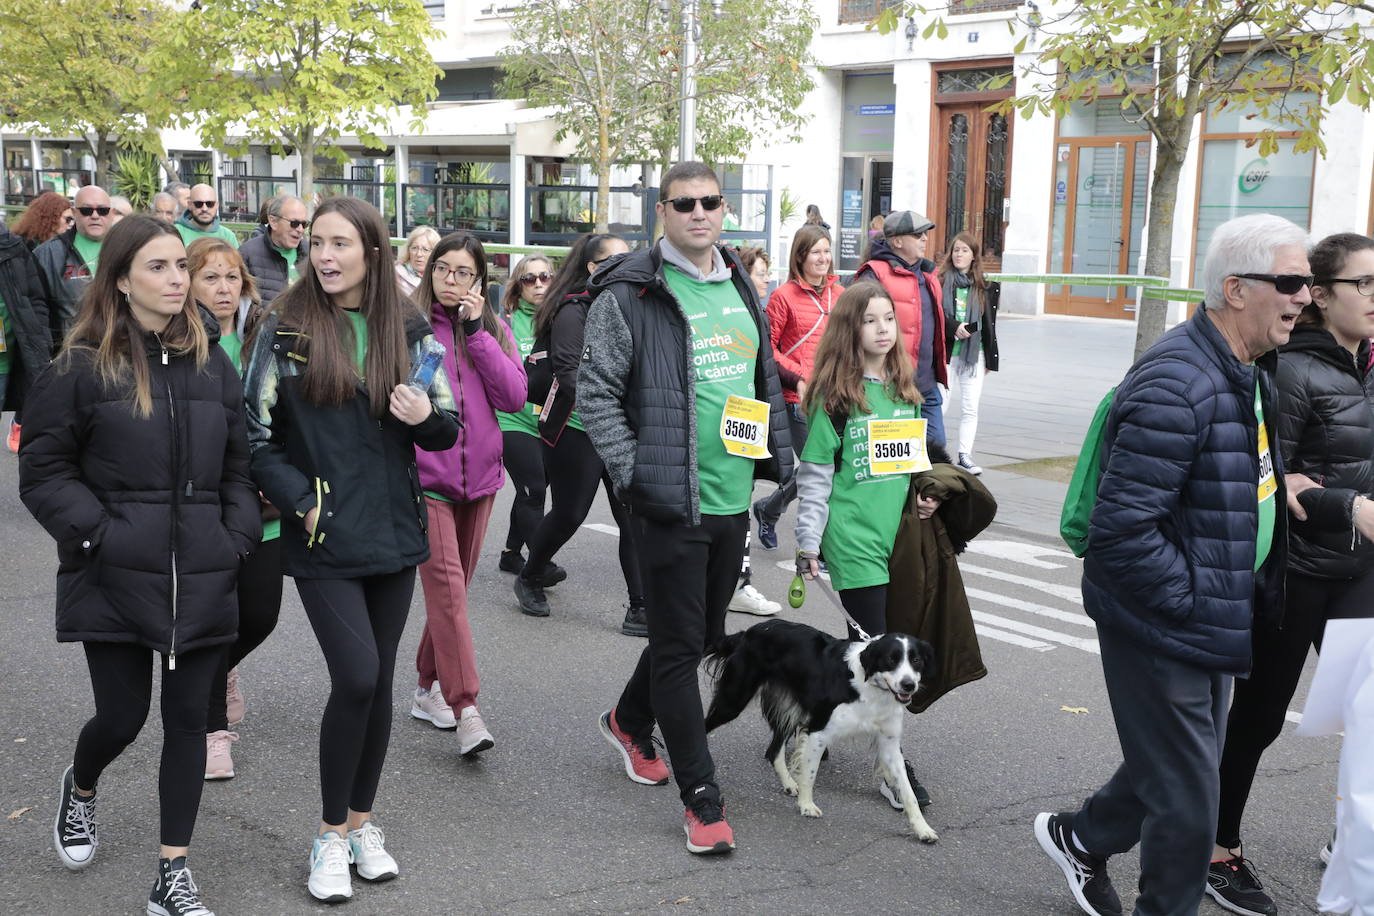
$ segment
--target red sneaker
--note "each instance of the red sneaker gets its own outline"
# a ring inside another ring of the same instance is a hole
[[[651,737],[636,739],[623,732],[616,723],[614,708],[602,714],[598,723],[601,732],[609,743],[622,754],[626,773],[632,780],[645,785],[662,785],[667,783],[669,776],[668,766],[657,756]]]
[[[687,849],[694,854],[714,854],[731,852],[735,847],[733,831],[725,819],[723,805],[714,798],[704,797],[694,801],[684,812],[684,830],[687,836]]]

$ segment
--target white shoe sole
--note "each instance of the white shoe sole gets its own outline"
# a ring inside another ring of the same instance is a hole
[[[357,871],[359,878],[374,883],[379,883],[391,880],[397,877],[399,873],[399,868],[386,869],[376,873],[368,873],[358,866]]]
[[[1265,916],[1265,914],[1244,907],[1224,899],[1217,890],[1209,884],[1205,889],[1206,894],[1212,898],[1214,902],[1224,909],[1242,916]]]
[[[413,718],[430,723],[436,728],[443,730],[450,730],[458,728],[456,719],[452,724],[447,724],[438,722],[428,713],[413,704],[410,713]]]
[[[460,745],[460,756],[465,757],[472,757],[494,747],[494,739],[488,736],[478,740],[475,744],[470,747],[464,748]]]
[[[737,605],[733,601],[728,608],[729,611],[734,612],[743,613],[755,616],[774,616],[782,610],[780,605],[776,608],[767,607],[761,608],[751,603]]]
[[[1036,816],[1034,823],[1034,834],[1039,844],[1048,857],[1059,867],[1065,878],[1075,902],[1089,916],[1104,916],[1086,900],[1077,884],[1073,867],[1067,860],[1064,853],[1058,848],[1049,832],[1048,824],[1051,814],[1042,812]]]
[[[231,769],[227,773],[222,771],[213,772],[207,771],[204,776],[204,781],[224,781],[235,777],[235,771]]]
[[[605,738],[621,755],[626,775],[633,781],[640,784],[653,786],[667,784],[667,779],[658,782],[642,777],[635,773],[630,756],[612,732],[606,717],[602,716],[597,719],[599,730]]]
[[[352,888],[350,887],[345,891],[337,891],[333,893],[323,893],[312,886],[307,886],[312,897],[322,902],[329,903],[337,903],[349,900],[352,896]]]

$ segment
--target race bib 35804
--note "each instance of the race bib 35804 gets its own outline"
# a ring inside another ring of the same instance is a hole
[[[893,419],[885,420],[873,419],[868,421],[869,459],[869,473],[874,476],[906,474],[929,470],[932,466],[926,451],[925,440],[927,419]]]

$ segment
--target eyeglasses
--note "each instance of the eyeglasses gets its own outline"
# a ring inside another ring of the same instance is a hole
[[[1316,280],[1316,284],[1325,286],[1336,283],[1345,283],[1354,284],[1359,294],[1365,296],[1374,296],[1374,277],[1367,276],[1356,278],[1320,278]]]
[[[213,200],[205,201],[196,201],[190,201],[190,205],[195,208],[212,208],[217,205],[217,201]]]
[[[475,272],[465,267],[461,267],[454,269],[441,262],[433,262],[433,278],[441,282],[451,275],[460,283],[470,283],[476,276]]]
[[[713,211],[721,207],[724,202],[723,195],[716,194],[699,197],[682,196],[662,201],[680,213],[690,213],[694,211],[698,202],[704,211]]]
[[[549,272],[541,272],[537,274],[533,273],[528,273],[523,275],[519,278],[519,282],[525,286],[532,286],[539,282],[548,283],[554,278]]]
[[[1242,273],[1232,275],[1240,278],[1263,281],[1270,283],[1274,286],[1277,292],[1283,295],[1294,295],[1305,287],[1312,287],[1315,278],[1311,275]]]
[[[79,206],[74,209],[83,216],[89,217],[96,213],[102,216],[108,216],[112,208],[109,206]]]
[[[270,217],[287,225],[293,230],[300,229],[307,229],[311,223],[307,220],[289,219],[278,216]]]

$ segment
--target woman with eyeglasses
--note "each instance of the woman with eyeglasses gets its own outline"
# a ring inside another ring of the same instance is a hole
[[[416,297],[430,303],[430,317],[436,339],[447,347],[443,367],[463,422],[455,447],[439,452],[417,453],[416,460],[428,518],[430,558],[419,566],[427,614],[416,658],[418,682],[410,714],[441,729],[457,729],[460,756],[471,757],[495,745],[476,703],[480,686],[468,613],[468,596],[496,495],[504,483],[502,468],[503,438],[495,411],[518,411],[526,401],[526,378],[514,337],[486,301],[487,261],[482,243],[469,233],[455,232],[439,241],[423,273]]]
[[[54,191],[44,191],[35,198],[10,228],[11,232],[23,240],[31,253],[36,246],[52,239],[75,226],[75,218],[70,200]]]
[[[516,411],[498,411],[497,416],[503,439],[504,464],[514,487],[507,538],[499,560],[499,569],[518,574],[526,567],[522,551],[543,519],[548,483],[544,460],[544,450],[539,439],[537,405],[523,403]],[[510,328],[521,360],[529,356],[534,344],[534,317],[552,278],[552,263],[541,255],[530,255],[521,259],[512,270],[502,298],[502,317]],[[542,572],[542,583],[550,587],[566,577],[566,571],[554,566]]]
[[[629,598],[621,628],[625,635],[646,637],[645,598],[636,535],[625,507],[615,495],[611,481],[575,410],[578,375],[583,350],[586,316],[593,298],[587,287],[593,275],[612,258],[630,251],[627,242],[613,234],[587,234],[578,238],[545,295],[535,317],[535,339],[547,342],[548,357],[555,383],[543,406],[537,427],[544,444],[552,506],[529,541],[529,558],[514,587],[522,612],[534,616],[547,616],[550,610],[536,571],[549,567],[555,555],[584,522],[599,488],[603,487],[619,531],[619,558]]]
[[[1289,557],[1282,627],[1257,622],[1253,634],[1253,666],[1249,678],[1236,680],[1220,767],[1221,793],[1216,844],[1210,869],[1208,893],[1236,912],[1277,912],[1253,872],[1248,849],[1241,849],[1241,820],[1261,756],[1280,734],[1310,647],[1319,648],[1328,619],[1372,616],[1374,587],[1374,433],[1374,376],[1368,371],[1374,326],[1374,238],[1343,232],[1320,240],[1310,252],[1312,302],[1303,310],[1287,344],[1280,346],[1276,382],[1280,412],[1275,427],[1289,495]]]
[[[414,297],[433,251],[440,240],[440,234],[430,226],[419,226],[410,232],[397,257],[396,272],[398,286],[403,296]]]

